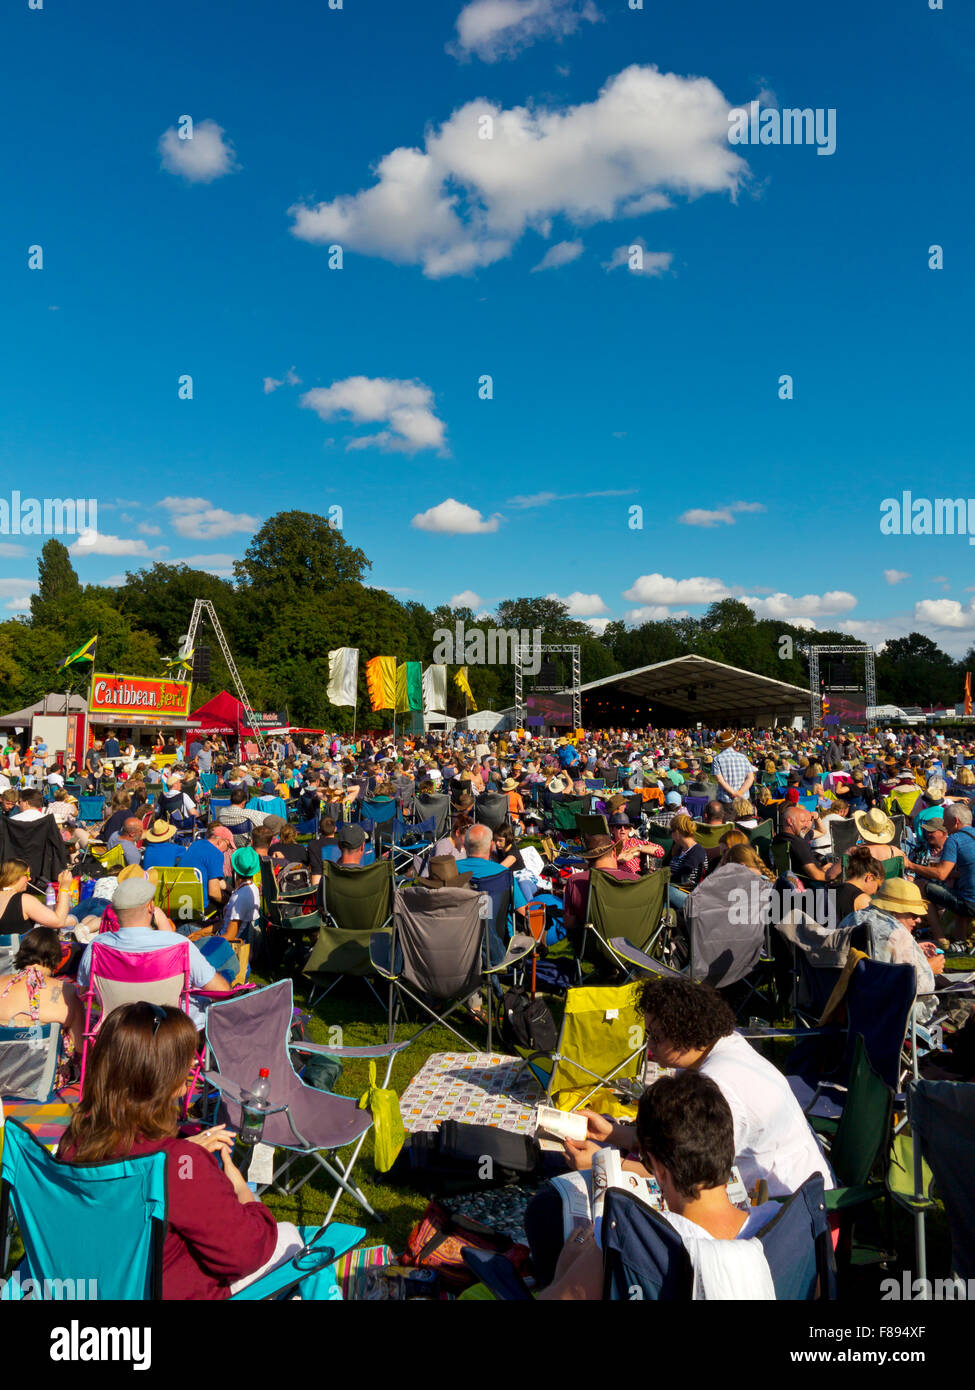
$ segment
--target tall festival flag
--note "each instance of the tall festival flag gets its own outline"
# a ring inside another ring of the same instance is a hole
[[[329,680],[327,688],[327,695],[330,702],[337,706],[355,706],[357,702],[357,691],[359,656],[359,650],[354,648],[340,648],[328,652],[329,666]]]
[[[470,686],[467,666],[463,666],[455,673],[454,682],[474,711],[477,712],[477,706]]]
[[[396,669],[396,699],[394,709],[397,714],[422,709],[422,693],[421,662],[403,662]]]
[[[447,670],[446,665],[434,664],[427,667],[422,676],[423,708],[424,713],[440,713],[446,711],[447,697]]]
[[[97,634],[58,664],[57,670],[70,670],[76,666],[82,666],[89,663],[94,669],[95,649],[98,638]]]
[[[366,680],[372,711],[387,710],[394,710],[396,697],[396,661],[394,656],[377,656],[366,663]]]
[[[970,716],[972,712],[971,673],[966,671],[964,690],[964,711],[965,715]]]

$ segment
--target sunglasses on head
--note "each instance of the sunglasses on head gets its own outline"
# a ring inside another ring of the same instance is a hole
[[[159,1028],[166,1020],[168,1016],[164,1008],[155,1004],[149,1004],[153,1019],[152,1036],[154,1039]]]

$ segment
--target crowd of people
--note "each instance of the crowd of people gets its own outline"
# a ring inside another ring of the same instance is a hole
[[[526,728],[492,733],[279,737],[267,748],[232,751],[224,739],[191,734],[142,750],[113,733],[93,740],[80,764],[62,765],[43,741],[4,753],[1,812],[12,822],[52,818],[71,858],[45,903],[25,861],[10,858],[0,866],[0,935],[20,937],[13,967],[0,977],[0,1022],[58,1022],[63,1031],[62,1081],[71,1081],[80,1046],[93,940],[135,953],[159,950],[178,933],[188,938],[192,986],[222,993],[268,962],[262,932],[262,875],[293,875],[316,891],[326,857],[355,868],[383,849],[359,823],[364,805],[393,803],[399,819],[422,823],[432,798],[449,796],[449,822],[415,867],[419,877],[453,886],[512,870],[512,927],[532,903],[544,903],[555,942],[584,923],[590,874],[597,869],[624,881],[667,870],[677,941],[690,899],[723,866],[734,865],[768,883],[816,886],[832,900],[831,927],[869,927],[877,958],[914,964],[922,1017],[932,1016],[946,961],[968,953],[975,912],[975,744],[911,730],[868,734],[783,729],[743,730],[615,729],[546,736]],[[678,1228],[721,1239],[752,1235],[770,1213],[763,1206],[743,1213],[726,1200],[727,1173],[733,1161],[750,1191],[758,1183],[772,1199],[788,1194],[813,1172],[832,1185],[830,1166],[781,1073],[740,1037],[728,1002],[707,986],[669,979],[647,982],[640,997],[653,1058],[677,1075],[650,1087],[631,1126],[587,1111],[587,1140],[565,1143],[565,1165],[586,1170],[598,1146],[617,1147],[636,1171],[655,1176]],[[163,1280],[167,1297],[222,1298],[291,1250],[297,1232],[277,1224],[230,1161],[231,1136],[222,1126],[185,1136],[178,1111],[204,1015],[146,1004],[128,1005],[106,1019],[93,1046],[84,1094],[60,1150],[72,1162],[90,1162],[165,1148],[199,1158],[194,1182],[173,1187]],[[548,1298],[599,1297],[593,1242],[565,1250],[545,1190],[529,1212],[537,1282]],[[155,901],[160,869],[195,867],[203,889],[203,921],[173,919]],[[553,838],[551,811],[567,801],[604,818],[568,851]],[[943,1075],[975,1076],[968,1043],[942,1057]],[[484,797],[507,799],[505,822],[492,830],[476,815]],[[106,796],[101,822],[84,823],[78,799],[94,793]],[[77,879],[108,854],[113,861],[78,895]],[[966,1000],[955,1009],[956,1038],[971,1034]],[[843,853],[834,850],[836,822],[854,825]],[[769,821],[769,853],[759,854],[752,833]]]

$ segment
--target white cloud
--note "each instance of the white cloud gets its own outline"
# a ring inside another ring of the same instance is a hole
[[[561,267],[570,263],[579,257],[584,252],[584,244],[580,241],[563,241],[552,246],[545,254],[540,262],[532,268],[532,273]]]
[[[752,608],[758,617],[788,620],[796,617],[811,618],[826,616],[847,612],[856,606],[858,600],[851,593],[844,591],[831,591],[822,595],[808,594],[797,598],[781,591],[765,598],[743,596],[742,601]]]
[[[104,580],[97,581],[98,585],[104,587],[120,587],[126,584],[126,575],[123,573],[110,576]]]
[[[633,495],[639,489],[633,488],[590,491],[582,493],[559,494],[551,491],[545,491],[528,495],[516,495],[507,499],[508,504],[524,509],[546,506],[555,501],[586,499],[606,497],[616,497]]]
[[[713,578],[697,577],[678,580],[655,573],[648,575],[640,576],[631,587],[622,594],[625,599],[653,607],[677,604],[702,605],[711,603],[732,596],[732,591],[722,581]],[[654,617],[668,615],[654,613]]]
[[[487,62],[514,55],[538,39],[550,37],[560,39],[575,32],[581,21],[596,22],[601,16],[591,0],[469,0],[460,13],[456,22],[457,39],[447,50],[460,58],[473,54]]]
[[[144,540],[122,537],[95,532],[85,532],[68,548],[70,554],[83,557],[96,555],[111,556],[143,556],[153,558],[159,558],[168,553],[168,546],[160,546],[150,550]]]
[[[471,590],[466,590],[452,596],[448,606],[454,609],[461,608],[469,608],[473,610],[479,610],[485,608],[486,600]]]
[[[311,389],[300,397],[300,406],[315,410],[321,419],[328,420],[340,414],[348,416],[355,424],[385,422],[388,427],[376,433],[351,439],[346,445],[347,451],[376,446],[386,452],[415,453],[429,447],[445,453],[445,424],[433,411],[434,399],[432,390],[422,382],[357,376],[333,383],[331,387]]]
[[[481,512],[452,498],[448,498],[440,504],[413,517],[411,524],[414,528],[430,532],[450,534],[482,534],[496,532],[502,517],[497,513],[485,519]]]
[[[161,534],[161,528],[155,525],[146,522],[142,522],[137,525],[137,529],[140,534],[150,536],[157,536]]]
[[[592,617],[609,612],[608,607],[598,594],[586,594],[578,591],[574,592],[564,597],[551,593],[546,596],[566,605],[570,616],[582,618]]]
[[[286,384],[292,386],[302,384],[302,380],[298,375],[293,365],[286,373],[283,379],[277,379],[270,377],[263,378],[263,390],[265,394],[269,394]]]
[[[37,580],[18,578],[9,579],[0,579],[0,597],[18,597],[38,588]]]
[[[205,570],[219,577],[230,577],[233,573],[233,567],[236,557],[230,554],[218,553],[214,554],[200,554],[182,557],[178,557],[175,563],[183,564],[196,569]]]
[[[4,606],[7,611],[15,612],[28,612],[30,604],[30,595],[20,595],[22,596],[12,598],[7,601]]]
[[[430,278],[471,272],[505,258],[529,227],[543,231],[558,214],[578,224],[612,220],[673,194],[692,198],[711,192],[735,197],[749,169],[728,143],[728,102],[710,79],[663,73],[651,66],[633,65],[608,80],[594,101],[560,109],[521,106],[506,110],[482,98],[468,103],[425,134],[423,148],[397,147],[377,161],[375,183],[359,192],[314,205],[296,204],[290,209],[293,236],[325,246],[336,241],[355,251],[401,264],[419,264]],[[485,116],[493,120],[493,139],[478,138]]]
[[[672,610],[667,606],[655,604],[649,604],[627,611],[625,618],[626,622],[634,626],[650,621],[658,621],[670,618],[681,618],[690,616],[687,610]]]
[[[208,499],[168,497],[159,501],[156,505],[169,511],[172,527],[183,537],[200,540],[207,540],[237,532],[252,532],[259,528],[260,519],[247,514],[234,514],[223,509],[213,507]]]
[[[232,143],[226,139],[223,128],[210,118],[193,124],[192,138],[181,139],[175,126],[166,130],[159,141],[159,151],[162,157],[162,168],[193,183],[208,183],[234,171],[238,167]]]
[[[643,237],[635,237],[632,242],[616,247],[603,268],[608,272],[625,266],[631,274],[657,278],[670,270],[673,260],[673,252],[650,252]],[[649,194],[626,205],[622,212],[626,216],[635,216],[670,206],[670,199],[660,194]],[[641,254],[638,258],[634,256],[634,250],[639,247]]]
[[[888,585],[895,585],[904,581],[911,577],[910,573],[894,569],[884,569],[883,576]]]
[[[25,546],[17,543],[0,542],[0,557],[7,558],[12,558],[21,556],[27,553]]]
[[[691,509],[682,514],[677,520],[682,524],[706,528],[710,528],[720,524],[735,525],[735,514],[744,513],[765,512],[765,506],[760,503],[738,501],[714,510],[700,509]]]
[[[595,636],[602,636],[611,619],[607,617],[603,618],[588,618],[583,621],[591,628]]]
[[[915,619],[920,622],[930,623],[935,626],[956,629],[966,629],[975,627],[975,600],[964,606],[957,600],[949,599],[927,599],[916,602],[914,610]]]

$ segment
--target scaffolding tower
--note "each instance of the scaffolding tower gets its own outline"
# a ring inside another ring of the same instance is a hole
[[[526,715],[524,692],[524,675],[522,665],[522,657],[532,657],[536,654],[570,654],[572,662],[572,676],[570,688],[573,702],[573,728],[581,728],[581,648],[579,644],[524,644],[515,648],[514,666],[515,684],[515,715],[518,726],[523,728]],[[566,688],[562,685],[538,685],[533,688],[540,692],[564,692]]]
[[[812,646],[804,649],[809,661],[810,693],[810,729],[820,727],[822,716],[822,697],[820,687],[820,657],[838,654],[850,658],[863,656],[865,661],[865,685],[866,707],[865,716],[868,722],[877,704],[875,665],[875,649],[868,645],[841,645]]]
[[[182,639],[179,654],[182,659],[188,658],[193,651],[200,622],[204,615],[208,618],[217,638],[239,700],[244,709],[262,761],[268,761],[268,747],[261,731],[256,725],[256,718],[212,602],[208,600],[197,599],[194,604],[188,631]]]

